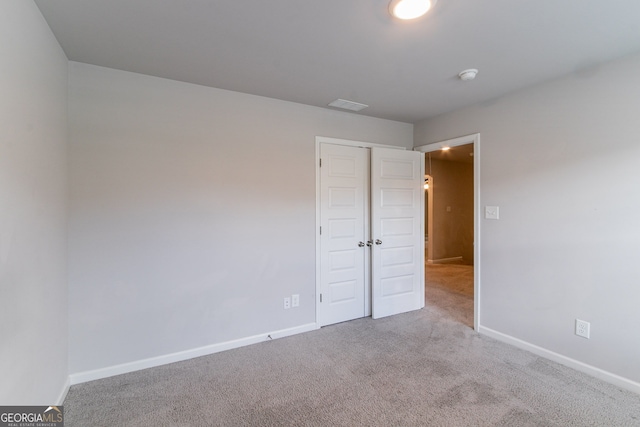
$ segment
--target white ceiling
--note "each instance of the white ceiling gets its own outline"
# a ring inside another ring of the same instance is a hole
[[[338,97],[370,105],[359,114],[413,123],[464,106],[493,99],[511,91],[562,75],[574,73],[581,77],[584,68],[640,50],[640,0],[440,0],[428,16],[412,22],[400,22],[391,18],[387,12],[388,0],[35,0],[70,60],[323,107]],[[456,75],[465,68],[480,69],[477,80],[464,83]]]

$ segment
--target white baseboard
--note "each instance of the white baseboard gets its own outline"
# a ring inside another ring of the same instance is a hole
[[[568,357],[505,334],[480,325],[478,329],[479,333],[528,351],[532,353],[582,372],[624,389],[640,394],[640,383],[631,380]]]
[[[443,264],[455,262],[459,262],[463,260],[463,256],[458,256],[454,257],[437,259],[428,259],[427,262],[429,264]]]
[[[59,406],[62,406],[64,401],[65,400],[69,390],[70,389],[71,381],[69,376],[67,376],[67,378],[59,395],[57,399],[55,404]]]
[[[203,356],[212,354],[223,351],[284,337],[314,330],[319,328],[316,323],[310,323],[301,326],[270,332],[225,342],[155,357],[126,363],[94,370],[71,374],[69,377],[70,385],[73,385],[144,369],[150,368]]]

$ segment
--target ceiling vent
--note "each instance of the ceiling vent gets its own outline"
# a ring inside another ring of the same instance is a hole
[[[368,105],[347,100],[342,99],[338,99],[328,104],[328,106],[338,108],[344,109],[352,111],[359,111],[363,109],[368,107]]]

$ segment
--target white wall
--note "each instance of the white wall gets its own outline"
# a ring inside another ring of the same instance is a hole
[[[600,369],[630,381],[627,385],[640,389],[640,336],[637,329],[640,324],[640,189],[640,80],[633,77],[640,73],[640,55],[635,55],[538,86],[483,104],[450,113],[416,125],[415,146],[480,131],[481,204],[500,206],[500,221],[481,220],[481,261],[480,322],[485,331],[507,339],[515,338],[559,355]],[[576,317],[591,322],[591,340],[574,336],[574,321]],[[472,84],[482,84],[481,78]]]
[[[412,147],[413,125],[295,104],[72,62],[70,68],[70,168],[71,182],[70,233],[70,371],[77,374],[257,335],[312,324],[315,320],[315,135],[360,140]],[[283,298],[297,292],[301,297],[301,307],[284,311]]]
[[[45,405],[58,403],[64,393],[68,374],[67,349],[66,222],[67,189],[66,152],[67,129],[67,59],[36,6],[30,1],[1,1],[0,7],[0,280],[0,405]]]

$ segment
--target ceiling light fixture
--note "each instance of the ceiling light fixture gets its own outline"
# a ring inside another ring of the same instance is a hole
[[[468,70],[461,71],[458,75],[460,79],[464,81],[468,81],[473,80],[476,76],[479,70],[475,69],[466,69]]]
[[[425,14],[436,4],[437,0],[392,0],[389,5],[389,10],[392,16],[404,20],[409,20],[417,18]]]

